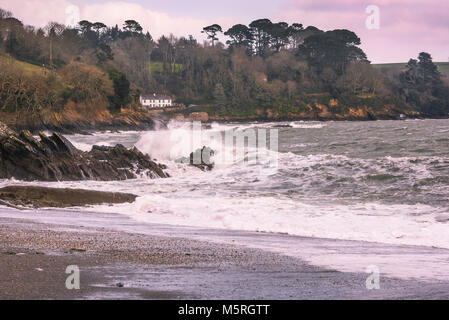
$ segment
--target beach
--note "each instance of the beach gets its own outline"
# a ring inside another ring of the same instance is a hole
[[[368,274],[363,273],[345,272],[314,266],[299,259],[258,249],[254,249],[238,245],[231,245],[166,236],[124,232],[110,229],[41,223],[21,218],[0,218],[0,299],[168,299],[230,299],[271,300],[304,299],[449,299],[449,281],[421,281],[382,277],[380,290],[368,290],[365,284]],[[68,290],[65,285],[68,275],[65,271],[71,264],[80,268],[80,290]]]

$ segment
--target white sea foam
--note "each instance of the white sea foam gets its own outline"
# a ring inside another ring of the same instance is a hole
[[[97,210],[112,211],[129,215],[138,221],[152,223],[239,230],[281,233],[310,237],[366,241],[393,244],[422,245],[449,248],[449,236],[447,224],[436,222],[442,219],[446,222],[449,213],[444,213],[434,207],[423,205],[387,205],[376,203],[354,204],[341,204],[331,203],[319,205],[272,197],[237,198],[233,197],[211,196],[191,196],[171,197],[159,194],[151,194],[137,198],[136,203],[109,207],[98,207]]]
[[[311,129],[319,129],[323,128],[327,126],[327,124],[323,123],[314,123],[296,122],[291,122],[290,125],[292,128]]]

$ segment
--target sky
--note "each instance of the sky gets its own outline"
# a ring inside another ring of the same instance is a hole
[[[176,36],[192,35],[202,41],[205,35],[201,34],[202,27],[215,23],[220,24],[225,30],[237,23],[248,24],[257,18],[268,18],[275,22],[284,21],[290,23],[298,22],[306,26],[313,25],[323,30],[348,29],[357,33],[362,42],[361,46],[373,63],[407,62],[412,57],[416,58],[421,51],[430,52],[435,61],[449,62],[449,1],[445,0],[270,0],[227,0],[221,1],[199,0],[89,0],[0,0],[0,8],[12,11],[15,16],[26,24],[36,26],[45,26],[49,20],[71,25],[76,20],[100,21],[108,25],[122,25],[124,20],[131,19],[137,20],[155,38],[172,33]],[[227,39],[221,35],[221,39],[224,43]]]

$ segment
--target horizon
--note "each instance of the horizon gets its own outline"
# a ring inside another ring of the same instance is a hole
[[[423,51],[430,53],[436,62],[449,62],[449,23],[444,16],[449,10],[449,4],[434,1],[413,0],[411,5],[400,4],[403,1],[379,0],[368,3],[356,0],[344,0],[336,4],[326,1],[315,4],[306,0],[281,0],[274,3],[266,0],[258,1],[256,7],[253,0],[241,3],[236,0],[210,5],[204,0],[196,0],[194,6],[190,3],[179,3],[174,0],[168,0],[164,2],[138,0],[132,1],[117,1],[97,0],[93,1],[77,0],[70,1],[64,0],[20,0],[13,2],[5,0],[0,0],[0,7],[13,13],[13,15],[27,25],[41,27],[52,21],[65,24],[79,16],[79,20],[100,21],[110,26],[117,24],[121,26],[126,19],[135,19],[155,38],[172,33],[177,37],[192,35],[201,42],[206,39],[201,33],[202,27],[215,23],[221,24],[224,31],[233,25],[240,23],[247,25],[257,18],[268,18],[274,22],[283,21],[290,23],[302,23],[304,27],[314,26],[323,30],[346,29],[353,31],[361,38],[362,43],[360,47],[365,51],[372,64],[405,63],[411,58],[415,58]],[[368,6],[376,6],[379,10],[379,28],[368,28],[366,24],[372,15],[372,11],[367,10]],[[227,37],[221,34],[219,40],[225,44]],[[52,7],[52,10],[41,10],[45,7]]]

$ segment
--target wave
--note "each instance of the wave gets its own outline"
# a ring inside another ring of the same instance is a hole
[[[142,222],[254,231],[287,233],[301,236],[415,245],[425,245],[449,248],[447,192],[447,172],[449,157],[437,153],[415,156],[413,152],[389,153],[403,155],[399,157],[388,156],[390,148],[377,153],[353,152],[353,144],[340,144],[337,150],[333,140],[321,148],[322,142],[316,146],[315,134],[320,130],[332,133],[336,127],[329,123],[297,122],[284,123],[294,129],[302,129],[299,135],[297,130],[288,130],[281,143],[282,151],[266,146],[257,148],[225,143],[225,133],[234,134],[257,129],[266,130],[277,127],[279,123],[222,124],[214,123],[208,128],[194,128],[192,124],[171,121],[165,129],[132,135],[136,147],[153,158],[168,165],[168,171],[173,178],[156,181],[142,180],[108,183],[111,190],[136,193],[140,197],[132,204],[98,207],[99,210],[113,211],[128,215]],[[173,162],[179,158],[184,157],[205,145],[217,151],[214,161],[218,164],[212,172],[204,173],[190,166]],[[102,135],[96,135],[80,142],[88,144],[93,141],[111,142]],[[106,183],[83,182],[84,187],[103,189]],[[130,139],[110,133],[113,140]],[[367,140],[372,148],[376,146],[377,140]],[[402,139],[403,123],[397,133]],[[349,152],[332,154],[336,151]]]
[[[319,129],[324,128],[328,125],[324,123],[316,123],[296,122],[292,122],[289,124],[292,128],[309,129]]]
[[[394,244],[434,246],[445,248],[449,248],[449,237],[446,224],[437,222],[445,222],[449,219],[447,214],[436,208],[424,205],[387,205],[376,203],[354,204],[340,204],[330,203],[318,205],[294,201],[275,197],[231,198],[219,196],[199,198],[195,197],[168,197],[160,195],[147,195],[138,198],[136,202],[130,205],[120,205],[113,208],[103,206],[103,210],[124,213],[141,222],[186,226],[278,233],[309,237],[364,241]]]
[[[188,156],[193,152],[206,146],[214,150],[215,154],[212,160],[215,164],[217,168],[223,168],[237,164],[265,164],[277,160],[277,151],[269,148],[267,142],[267,135],[261,137],[255,127],[247,126],[243,127],[239,126],[228,125],[212,124],[211,129],[205,130],[200,126],[190,123],[171,122],[168,127],[168,130],[151,132],[145,133],[135,145],[138,149],[156,159],[175,162],[178,159]]]

